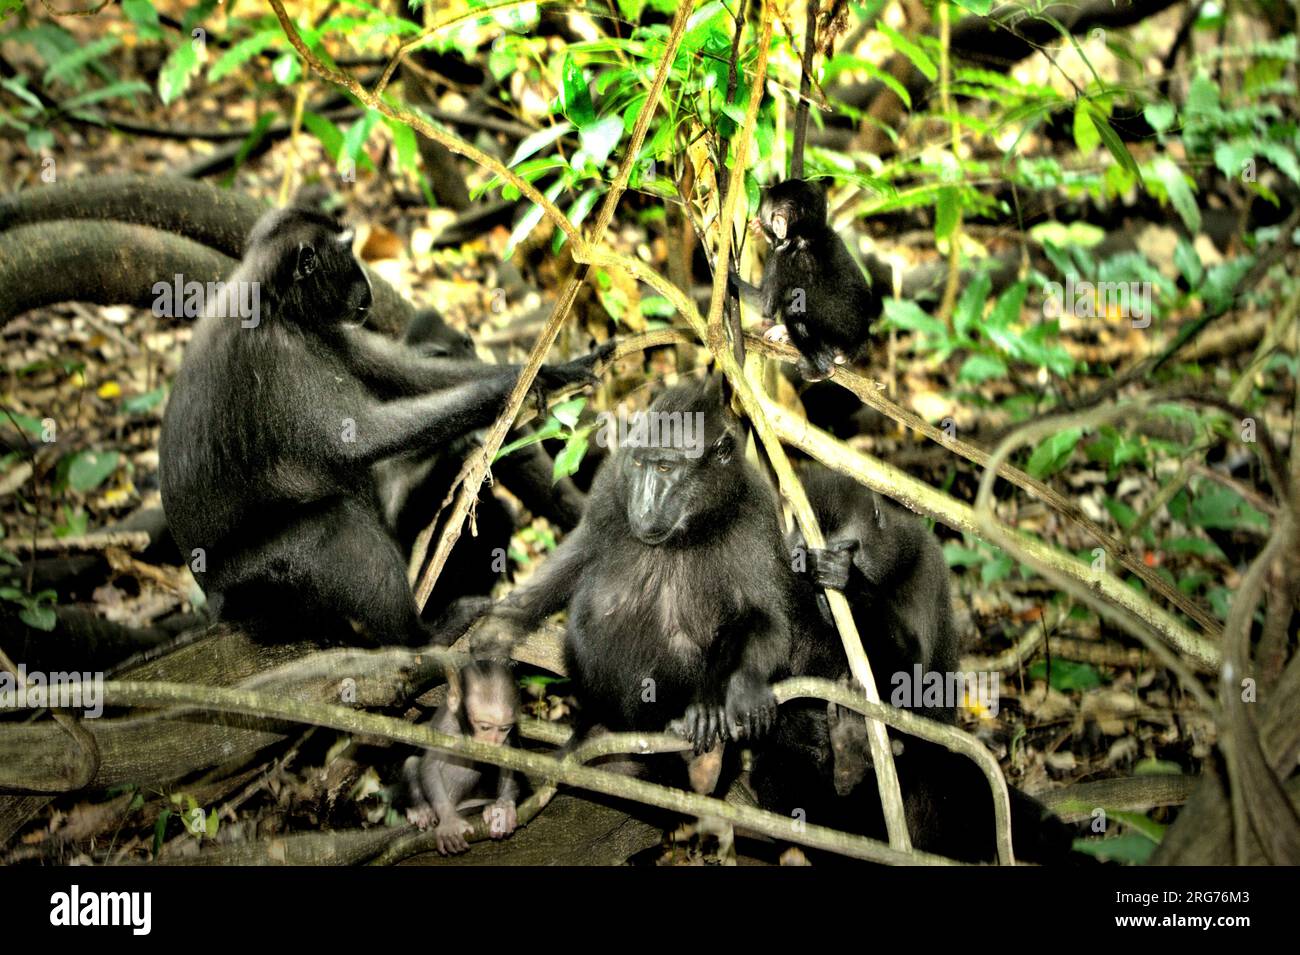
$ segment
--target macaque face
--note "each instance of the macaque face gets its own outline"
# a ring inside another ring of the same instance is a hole
[[[514,708],[505,701],[497,699],[478,701],[472,698],[467,702],[466,711],[467,721],[475,741],[504,745],[508,738],[516,720]]]

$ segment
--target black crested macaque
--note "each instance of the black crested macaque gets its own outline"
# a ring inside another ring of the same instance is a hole
[[[478,796],[489,800],[481,815],[493,839],[508,837],[516,828],[519,788],[512,771],[498,767],[486,768],[461,756],[427,750],[420,756],[410,756],[403,765],[403,797],[408,821],[422,830],[434,825],[438,851],[443,854],[466,852],[472,825],[459,811],[479,804]],[[444,734],[465,736],[479,742],[513,746],[512,731],[518,719],[519,699],[514,677],[508,668],[497,662],[476,662],[463,667],[449,684],[447,701],[434,715],[431,728]]]
[[[895,676],[906,677],[906,685],[917,691],[902,701],[905,707],[942,722],[954,723],[956,703],[952,700],[926,701],[915,684],[917,671],[945,676],[957,668],[959,649],[952,609],[948,566],[937,540],[921,518],[842,475],[820,466],[809,466],[799,472],[826,541],[825,549],[807,549],[797,526],[786,538],[798,579],[802,601],[816,600],[829,638],[812,642],[810,659],[794,661],[801,673],[836,679],[848,669],[822,589],[829,586],[844,592],[869,655],[881,699],[889,701],[896,691]]]
[[[579,707],[575,740],[597,731],[660,731],[679,719],[701,758],[724,740],[760,737],[771,727],[777,706],[769,684],[788,673],[795,605],[792,576],[782,541],[775,498],[765,478],[744,459],[742,431],[722,401],[719,379],[673,387],[655,400],[626,443],[602,465],[594,481],[583,520],[533,576],[493,609],[493,617],[512,637],[534,628],[550,615],[568,607],[566,659]],[[692,766],[692,780],[701,791],[712,786],[698,781]]]
[[[244,258],[196,327],[172,390],[159,441],[161,490],[169,526],[219,617],[278,624],[266,630],[330,627],[349,619],[377,643],[421,644],[429,640],[407,581],[404,559],[381,513],[373,468],[381,460],[415,450],[432,450],[492,422],[518,376],[519,368],[420,355],[408,346],[360,328],[371,302],[371,284],[351,248],[351,236],[335,219],[315,210],[293,207],[266,213],[250,233]],[[592,382],[599,353],[570,363],[542,368],[538,385],[549,389]]]
[[[867,348],[869,327],[881,312],[881,299],[873,291],[839,234],[828,225],[826,193],[821,184],[792,178],[767,188],[760,203],[759,223],[772,248],[764,266],[760,294],[763,317],[784,327],[789,339],[802,355],[797,367],[804,380],[819,381],[829,377],[835,365],[859,360]]]
[[[825,605],[821,587],[832,586],[846,594],[872,667],[881,699],[943,723],[955,724],[958,699],[927,697],[917,683],[917,675],[957,673],[959,649],[951,606],[949,572],[940,546],[922,519],[845,477],[815,465],[799,473],[828,543],[823,550],[806,550],[797,529],[787,536],[803,602],[818,604],[821,627],[817,639],[800,644],[792,666],[796,673],[848,681],[841,641]],[[773,735],[758,748],[751,780],[763,806],[781,812],[804,811],[806,820],[884,839],[885,829],[864,717],[831,704],[796,700],[784,706]],[[992,861],[996,858],[991,795],[987,781],[973,762],[932,743],[890,731],[909,829],[916,848],[971,862]],[[1011,787],[1013,843],[1018,859],[1043,863],[1072,861],[1070,830],[1031,797]]]

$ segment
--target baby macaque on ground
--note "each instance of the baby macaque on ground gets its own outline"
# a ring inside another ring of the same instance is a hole
[[[458,755],[426,750],[422,755],[409,757],[402,768],[407,820],[422,830],[434,825],[438,851],[444,855],[466,851],[473,825],[460,811],[487,803],[481,814],[493,839],[509,837],[517,825],[518,785],[511,770],[479,764]],[[436,712],[431,725],[440,733],[467,736],[478,742],[513,746],[512,733],[519,714],[519,699],[514,677],[503,664],[476,662],[462,668],[449,685],[447,702]]]

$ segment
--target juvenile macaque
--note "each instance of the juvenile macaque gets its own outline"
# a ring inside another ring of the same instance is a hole
[[[466,852],[472,823],[459,813],[467,804],[477,807],[486,798],[491,800],[481,814],[493,839],[508,837],[516,828],[518,786],[510,769],[486,767],[460,756],[429,750],[407,759],[403,767],[407,820],[422,830],[434,824],[438,851],[443,854]],[[434,715],[432,726],[438,733],[466,735],[476,741],[501,745],[514,745],[511,737],[519,712],[519,697],[512,673],[502,664],[476,662],[463,668],[449,686],[447,702]]]
[[[763,317],[775,324],[768,335],[778,337],[781,329],[802,355],[797,368],[807,382],[827,379],[837,364],[857,362],[867,347],[869,325],[881,312],[881,298],[874,293],[841,236],[828,224],[826,195],[821,183],[792,179],[775,184],[766,191],[760,204],[759,222],[772,248],[764,268],[760,294]]]

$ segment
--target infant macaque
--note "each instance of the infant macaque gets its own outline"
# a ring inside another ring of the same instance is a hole
[[[403,768],[408,821],[422,830],[434,824],[438,851],[444,855],[468,850],[467,836],[472,830],[472,823],[460,815],[460,809],[475,807],[490,799],[482,815],[492,839],[508,837],[516,827],[518,787],[511,770],[495,767],[484,767],[464,757],[427,750],[420,756],[408,757]],[[519,697],[512,673],[503,664],[477,662],[465,666],[449,684],[447,702],[434,714],[432,725],[438,733],[466,735],[479,742],[512,745],[511,734],[519,715]]]

